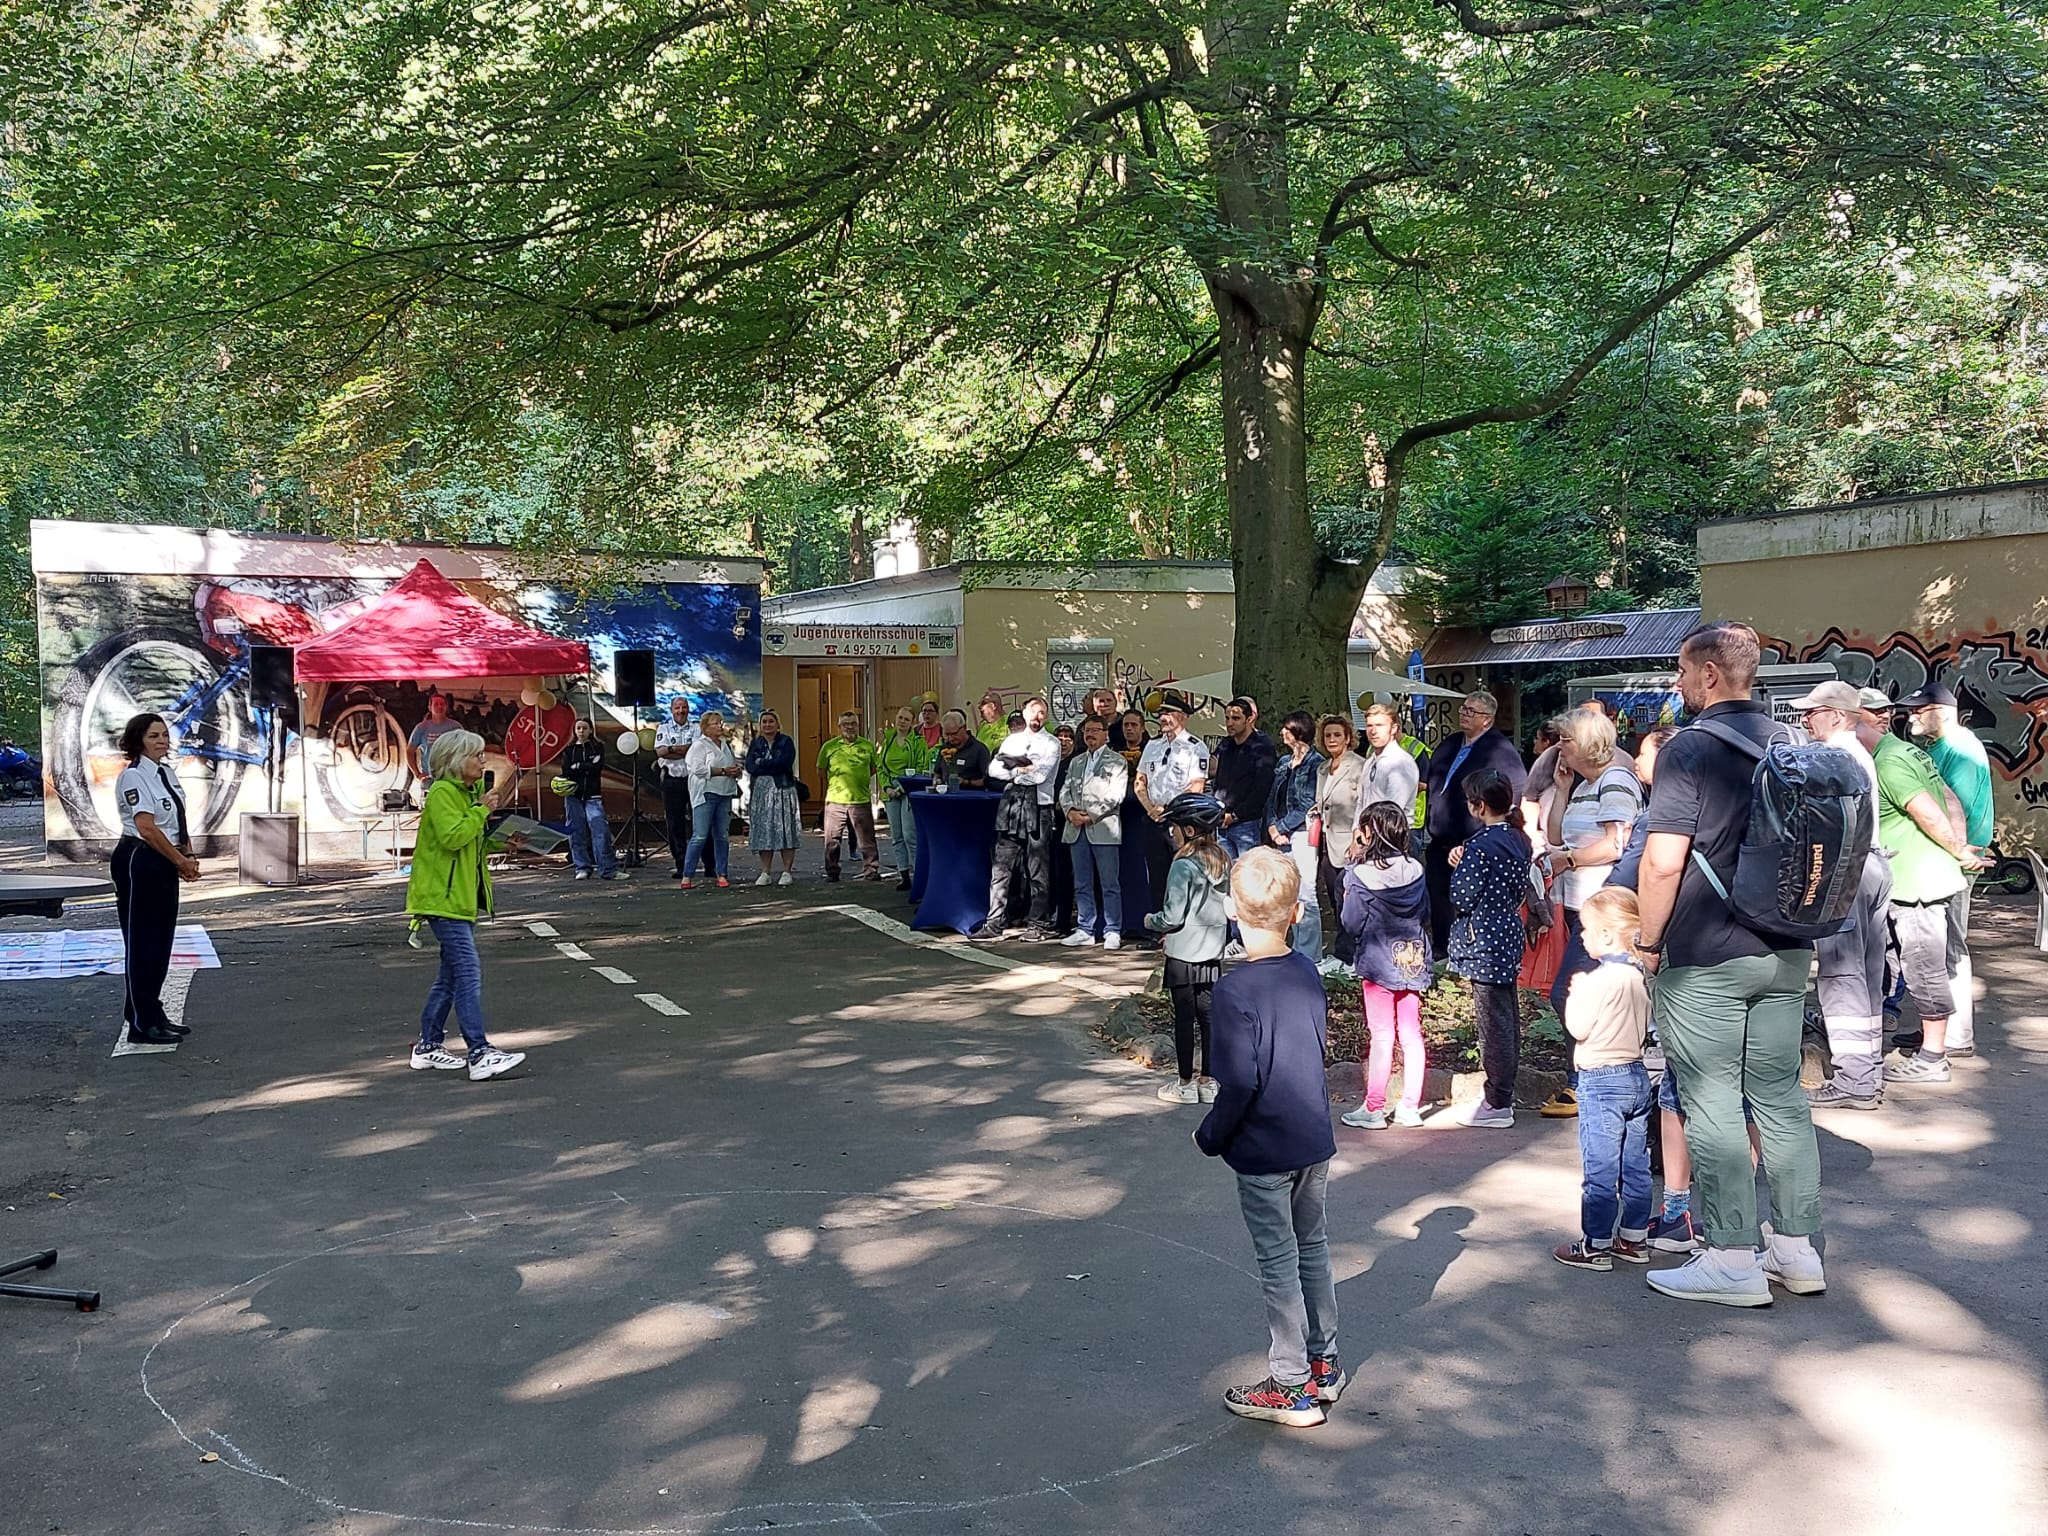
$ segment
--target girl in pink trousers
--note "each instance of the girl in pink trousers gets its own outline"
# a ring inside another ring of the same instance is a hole
[[[1362,982],[1362,1002],[1370,1040],[1364,1105],[1340,1118],[1354,1128],[1379,1129],[1387,1127],[1386,1101],[1396,1038],[1401,1046],[1403,1090],[1392,1124],[1409,1127],[1423,1125],[1420,1107],[1425,1061],[1420,1017],[1421,995],[1433,981],[1428,894],[1422,865],[1409,855],[1409,814],[1394,802],[1382,801],[1363,806],[1359,814],[1360,845],[1344,877],[1341,925],[1355,948],[1354,966]]]

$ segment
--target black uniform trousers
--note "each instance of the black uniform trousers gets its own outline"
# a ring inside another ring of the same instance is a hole
[[[124,942],[125,972],[124,1020],[132,1029],[159,1030],[170,1022],[160,998],[169,971],[180,899],[177,869],[157,851],[137,838],[122,837],[112,858],[112,877],[116,890],[118,919]]]
[[[1005,926],[1011,881],[1020,859],[1023,864],[1028,895],[1028,919],[1035,927],[1046,928],[1052,924],[1050,834],[1052,807],[1037,804],[1035,786],[1008,790],[998,812],[996,841],[993,847],[988,921],[997,928]]]

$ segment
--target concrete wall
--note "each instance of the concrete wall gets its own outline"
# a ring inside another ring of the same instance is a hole
[[[1231,591],[1106,591],[1067,587],[1053,590],[990,588],[967,593],[960,651],[969,695],[977,696],[991,686],[1020,698],[1047,688],[1047,641],[1064,638],[1110,640],[1109,671],[1111,685],[1134,697],[1165,675],[1192,676],[1230,666],[1235,603]]]
[[[1965,720],[1984,743],[1992,762],[2001,841],[2047,848],[2038,811],[2048,807],[2048,591],[2048,482],[2039,481],[1829,507],[1704,526],[1698,534],[1703,613],[1751,622],[1783,660],[1824,660],[1849,680],[1905,695],[1933,674],[1957,692]]]

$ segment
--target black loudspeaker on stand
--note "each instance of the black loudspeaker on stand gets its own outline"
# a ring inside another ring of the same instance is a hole
[[[622,649],[614,652],[614,703],[637,710],[654,707],[657,701],[655,691],[655,652],[651,649]]]
[[[638,730],[640,709],[655,707],[655,652],[651,649],[621,649],[614,652],[614,702],[632,710],[632,729]],[[646,857],[641,848],[640,833],[643,816],[640,799],[643,774],[641,764],[645,752],[636,752],[625,759],[632,778],[633,791],[626,838],[628,845],[619,857],[624,866],[637,869],[644,864]]]

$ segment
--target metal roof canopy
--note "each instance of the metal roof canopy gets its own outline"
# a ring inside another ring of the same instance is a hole
[[[1700,622],[1701,609],[1691,607],[1666,610],[1643,610],[1596,614],[1500,627],[1487,631],[1471,628],[1439,629],[1424,649],[1425,666],[1432,669],[1456,666],[1496,666],[1624,660],[1676,660],[1680,643]]]

